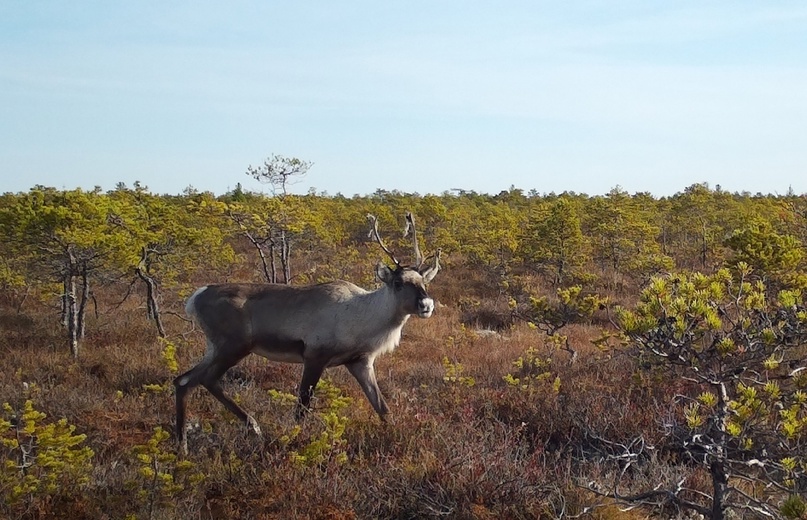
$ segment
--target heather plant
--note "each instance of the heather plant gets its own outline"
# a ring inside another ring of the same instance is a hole
[[[76,427],[63,419],[49,422],[46,414],[36,409],[33,400],[27,398],[18,408],[4,402],[0,419],[0,452],[2,459],[0,470],[0,510],[9,516],[22,517],[46,503],[78,495],[91,479],[93,450],[85,445],[86,435],[75,433]]]
[[[469,352],[469,346],[473,345],[478,338],[475,332],[464,324],[460,324],[459,329],[452,332],[453,333],[445,338],[445,345],[451,356],[447,355],[443,357],[442,361],[443,373],[443,381],[450,386],[456,386],[473,387],[476,382],[474,378],[466,374],[465,366],[457,360],[458,354],[467,355]]]

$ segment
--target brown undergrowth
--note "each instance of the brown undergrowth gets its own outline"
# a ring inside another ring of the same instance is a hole
[[[509,319],[498,288],[488,289],[480,281],[471,294],[463,294],[458,273],[435,283],[433,291],[440,303],[433,319],[409,321],[400,348],[376,362],[377,374],[393,414],[387,424],[378,421],[356,384],[343,368],[331,369],[313,404],[315,412],[298,425],[293,419],[292,403],[301,368],[250,357],[224,377],[225,390],[253,414],[264,430],[264,438],[252,436],[216,401],[199,389],[189,398],[190,456],[182,460],[165,432],[173,432],[174,407],[171,364],[143,309],[130,299],[118,310],[91,318],[79,360],[71,359],[53,308],[31,302],[18,319],[4,319],[0,400],[17,409],[28,399],[51,421],[64,418],[94,452],[87,483],[29,494],[23,502],[7,505],[2,513],[14,518],[244,518],[267,519],[314,518],[562,518],[580,514],[590,498],[578,485],[595,430],[620,439],[643,433],[650,441],[657,432],[655,397],[635,379],[631,362],[593,346],[601,327],[583,323],[563,329],[579,356],[573,361],[541,332]],[[178,316],[164,316],[180,371],[191,366],[203,351],[203,337]],[[462,298],[484,302],[494,328],[469,319]],[[609,507],[597,510],[595,518],[638,518]],[[516,364],[530,351],[538,372],[529,375]],[[511,384],[506,377],[520,375],[525,384]]]

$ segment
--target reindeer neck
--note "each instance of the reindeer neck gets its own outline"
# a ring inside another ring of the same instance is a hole
[[[395,296],[394,290],[387,285],[383,285],[374,291],[368,292],[360,297],[362,306],[369,313],[378,317],[379,325],[386,326],[401,326],[408,320],[409,315],[401,311],[399,303]]]

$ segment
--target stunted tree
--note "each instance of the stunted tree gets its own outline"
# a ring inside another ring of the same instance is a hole
[[[296,158],[274,154],[265,160],[262,166],[256,167],[249,165],[246,173],[260,182],[270,186],[273,194],[284,197],[288,195],[288,187],[297,182],[308,172],[313,163]]]
[[[277,238],[271,216],[277,213],[278,199],[274,198],[263,198],[256,200],[229,203],[226,214],[237,227],[237,232],[248,240],[258,254],[265,279],[268,283],[277,283]]]
[[[452,207],[449,213],[454,222],[452,232],[458,243],[460,252],[466,255],[472,263],[498,271],[507,270],[518,246],[518,232],[520,225],[517,213],[505,203],[492,201],[477,195],[462,195],[457,204]]]
[[[694,511],[714,520],[725,519],[730,510],[756,518],[798,518],[807,508],[804,498],[807,487],[807,367],[803,356],[807,345],[807,302],[802,291],[782,289],[773,298],[760,278],[753,281],[751,268],[741,262],[734,271],[723,269],[712,275],[682,274],[654,278],[642,292],[635,310],[619,309],[615,324],[622,330],[628,349],[640,359],[642,371],[654,371],[657,381],[667,381],[672,391],[671,410],[660,411],[659,421],[664,430],[666,450],[677,453],[683,464],[676,466],[677,475],[664,475],[656,470],[658,481],[651,489],[631,489],[629,474],[651,459],[653,448],[640,439],[629,442],[604,443],[604,461],[618,465],[614,481],[587,484],[592,491],[621,501]],[[708,489],[703,489],[698,471],[707,475]]]
[[[639,197],[632,197],[619,187],[615,187],[605,197],[596,197],[590,200],[586,207],[587,211],[584,223],[584,231],[590,239],[593,257],[606,277],[616,286],[621,286],[626,275],[641,283],[646,282],[652,275],[669,270],[673,267],[672,259],[663,254],[657,239],[661,231],[651,220],[652,208],[643,207],[639,202]],[[648,201],[647,196],[642,199]]]
[[[559,285],[572,278],[586,263],[588,256],[587,244],[582,232],[580,219],[576,203],[564,196],[534,209],[531,213],[525,234],[522,238],[520,250],[527,264],[541,271],[548,272],[553,285]]]
[[[706,271],[710,263],[714,264],[720,247],[723,230],[719,221],[724,205],[706,183],[692,185],[670,199],[669,219],[664,224],[665,238],[665,248],[678,254],[687,267],[695,267]]]
[[[561,334],[562,329],[571,324],[584,322],[590,319],[596,311],[605,306],[608,300],[596,294],[588,294],[584,293],[581,286],[577,285],[566,288],[558,288],[554,298],[549,298],[545,296],[536,296],[528,294],[520,298],[511,298],[509,304],[513,316],[528,323],[530,327],[544,332],[554,344],[571,355],[571,362],[576,361],[578,354],[567,335]]]
[[[794,285],[802,289],[807,289],[807,275],[800,268],[804,259],[804,247],[795,236],[779,233],[769,221],[758,217],[750,219],[742,228],[736,230],[725,240],[725,244],[730,248],[733,254],[733,261],[746,263],[757,273],[765,278],[769,283],[777,285],[785,284]]]
[[[130,287],[140,284],[145,293],[147,318],[153,322],[160,336],[165,338],[166,332],[162,321],[161,295],[164,285],[175,286],[181,283],[180,278],[188,279],[197,270],[231,262],[233,258],[232,250],[224,240],[225,232],[220,225],[226,204],[217,201],[208,193],[197,193],[181,199],[151,194],[143,187],[137,184],[130,190],[122,186],[110,193],[108,222],[115,232],[120,269],[133,277]]]
[[[313,163],[296,158],[274,154],[266,159],[262,166],[256,167],[249,165],[246,174],[264,184],[269,185],[277,202],[263,214],[249,214],[237,210],[231,213],[231,217],[245,236],[257,250],[261,258],[268,281],[272,283],[278,282],[275,265],[275,258],[279,258],[283,273],[283,283],[290,284],[291,276],[290,254],[294,236],[298,230],[291,211],[288,190],[289,186],[299,181],[308,171]],[[270,266],[267,266],[263,248],[268,249]]]
[[[105,265],[113,248],[107,217],[106,201],[97,191],[85,192],[80,189],[64,191],[39,186],[18,197],[16,203],[4,207],[0,213],[0,225],[7,244],[20,254],[30,257],[28,277],[45,283],[58,280],[62,287],[61,302],[61,320],[67,331],[69,348],[75,358],[79,353],[79,342],[84,336],[86,324],[86,309],[91,296],[91,275]]]

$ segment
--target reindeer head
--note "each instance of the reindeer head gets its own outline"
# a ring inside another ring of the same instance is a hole
[[[408,315],[413,314],[423,318],[429,318],[434,312],[434,301],[426,292],[426,286],[436,275],[439,269],[440,248],[434,256],[434,265],[426,265],[418,245],[414,220],[411,213],[407,211],[406,218],[407,224],[404,233],[404,237],[411,231],[413,238],[415,254],[415,264],[411,266],[405,266],[400,263],[395,256],[384,244],[378,232],[376,216],[367,215],[372,224],[370,234],[395,264],[395,268],[390,268],[380,261],[376,267],[376,277],[385,284],[393,294],[402,312]]]

